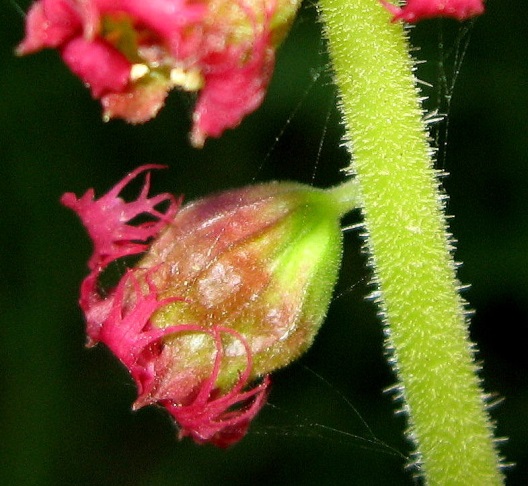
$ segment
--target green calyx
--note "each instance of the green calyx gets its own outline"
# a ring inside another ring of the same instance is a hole
[[[148,269],[153,268],[152,277],[162,298],[177,297],[183,299],[163,307],[154,317],[154,324],[159,327],[193,324],[202,329],[175,333],[165,339],[165,344],[173,348],[177,368],[192,370],[198,379],[206,379],[214,364],[214,359],[219,351],[211,330],[228,329],[234,332],[222,332],[222,365],[215,385],[223,390],[231,387],[251,362],[251,380],[290,363],[310,346],[326,314],[337,277],[342,253],[342,240],[340,222],[344,206],[332,190],[326,191],[294,183],[270,183],[221,193],[184,206],[171,225],[155,242],[139,266]]]

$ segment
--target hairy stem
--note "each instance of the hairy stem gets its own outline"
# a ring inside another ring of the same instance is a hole
[[[353,161],[350,170],[358,182],[371,262],[375,274],[376,298],[383,316],[390,359],[399,381],[396,388],[409,421],[408,434],[416,446],[416,467],[427,483],[433,485],[483,485],[502,484],[500,465],[474,359],[472,345],[469,340],[464,303],[460,295],[441,193],[433,166],[426,128],[424,124],[406,35],[400,23],[390,24],[390,16],[377,0],[319,0],[327,37]]]

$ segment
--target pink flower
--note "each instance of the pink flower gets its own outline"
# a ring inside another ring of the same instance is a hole
[[[407,4],[402,8],[394,5],[386,0],[381,0],[381,2],[389,12],[394,15],[392,21],[395,22],[399,20],[403,20],[410,23],[415,23],[425,19],[437,17],[450,17],[462,21],[481,14],[484,12],[483,0],[408,0]]]
[[[265,403],[269,386],[268,374],[292,361],[309,347],[324,317],[331,298],[341,255],[340,206],[324,191],[292,183],[274,183],[221,193],[185,206],[179,210],[179,200],[168,194],[149,197],[149,175],[136,201],[126,202],[118,196],[126,185],[141,173],[161,166],[147,165],[133,171],[101,198],[95,200],[92,188],[79,198],[68,192],[60,201],[78,214],[93,241],[94,249],[88,264],[90,272],[81,285],[80,305],[86,317],[88,346],[103,342],[129,371],[137,386],[138,394],[133,409],[152,404],[162,405],[179,425],[179,437],[189,436],[199,443],[211,443],[223,447],[233,444],[244,436],[252,420]],[[100,276],[114,260],[144,253],[141,260],[124,274],[114,289],[100,291]],[[152,219],[134,225],[138,217]]]
[[[273,70],[276,47],[299,5],[299,0],[131,0],[37,0],[27,14],[26,35],[16,52],[26,54],[46,48],[58,48],[66,65],[89,87],[94,98],[100,99],[106,118],[122,118],[132,123],[142,123],[153,117],[163,105],[168,91],[175,87],[190,91],[201,91],[194,115],[191,139],[194,145],[201,146],[208,136],[218,137],[225,129],[237,126],[245,116],[261,104]]]
[[[116,288],[103,297],[98,288],[98,279],[109,264],[119,258],[144,252],[150,239],[172,224],[180,203],[172,196],[165,193],[149,198],[149,174],[136,202],[125,202],[118,196],[125,186],[140,173],[161,166],[147,165],[133,171],[101,198],[94,201],[94,190],[89,190],[80,198],[67,192],[60,201],[79,215],[94,242],[94,250],[88,265],[91,272],[82,283],[80,303],[87,320],[88,344],[92,346],[99,342],[104,343],[128,369],[138,388],[138,397],[133,408],[156,403],[165,407],[180,425],[180,437],[190,436],[199,443],[210,442],[222,447],[230,445],[244,436],[251,420],[264,404],[269,381],[266,376],[259,385],[247,390],[252,365],[252,358],[244,336],[234,330],[215,325],[208,328],[192,323],[181,323],[165,326],[155,326],[153,316],[177,301],[185,305],[184,299],[176,297],[163,297],[152,277],[159,269],[159,265],[147,270],[140,268],[129,270],[122,278]],[[218,389],[217,382],[224,356],[223,334],[232,336],[244,349],[245,363],[240,374],[232,387],[224,392]],[[194,363],[185,363],[182,368],[172,349],[163,341],[179,334],[209,341],[210,354]],[[134,226],[129,223],[139,215],[148,215],[157,219]],[[163,213],[155,208],[161,203],[169,204]]]

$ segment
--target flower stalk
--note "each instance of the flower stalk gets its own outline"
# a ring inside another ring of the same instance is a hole
[[[408,435],[416,447],[414,466],[428,485],[460,484],[475,485],[502,485],[503,478],[489,418],[474,359],[474,346],[469,340],[467,315],[456,276],[452,239],[447,229],[444,200],[432,162],[432,151],[429,144],[406,35],[400,22],[392,22],[389,12],[376,0],[320,0],[320,7],[341,100],[341,106],[353,160],[349,170],[358,182],[371,265],[374,271],[375,297],[384,322],[389,360],[398,378],[395,389],[409,423]]]

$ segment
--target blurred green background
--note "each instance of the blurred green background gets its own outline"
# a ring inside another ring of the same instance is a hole
[[[144,126],[128,126],[118,121],[103,124],[98,104],[51,51],[17,60],[12,53],[23,32],[23,13],[30,2],[0,0],[0,196],[1,200],[0,319],[0,484],[11,485],[327,485],[405,485],[414,482],[404,467],[409,448],[401,433],[405,421],[392,412],[397,407],[382,390],[395,382],[383,357],[381,328],[374,306],[364,299],[370,289],[358,234],[347,232],[343,271],[330,312],[314,346],[300,362],[274,375],[270,399],[243,442],[226,451],[177,440],[174,428],[163,411],[151,408],[134,413],[129,408],[136,394],[132,382],[116,360],[102,347],[85,350],[83,320],[77,305],[79,283],[85,274],[91,244],[75,215],[57,203],[63,191],[81,193],[93,186],[100,195],[131,169],[150,161],[169,165],[169,170],[154,173],[154,190],[181,193],[189,200],[217,190],[270,179],[290,179],[325,186],[338,182],[348,157],[340,145],[342,131],[314,5],[307,4],[280,53],[274,80],[262,108],[219,140],[210,140],[202,151],[192,150],[187,143],[192,98],[175,92],[157,119]],[[508,474],[510,485],[528,485],[528,62],[528,23],[522,0],[489,0],[487,12],[471,29],[471,41],[452,95],[447,152],[441,150],[439,166],[452,174],[445,180],[452,229],[458,240],[457,260],[465,262],[458,275],[472,287],[464,294],[476,312],[470,330],[479,347],[486,390],[506,399],[491,412],[498,425],[498,435],[510,438],[501,448],[508,461],[517,463]],[[412,30],[413,43],[423,48],[416,56],[430,61],[418,69],[419,76],[435,86],[422,86],[429,110],[446,108],[447,97],[437,95],[442,63],[450,81],[465,31],[452,21],[429,21]]]

